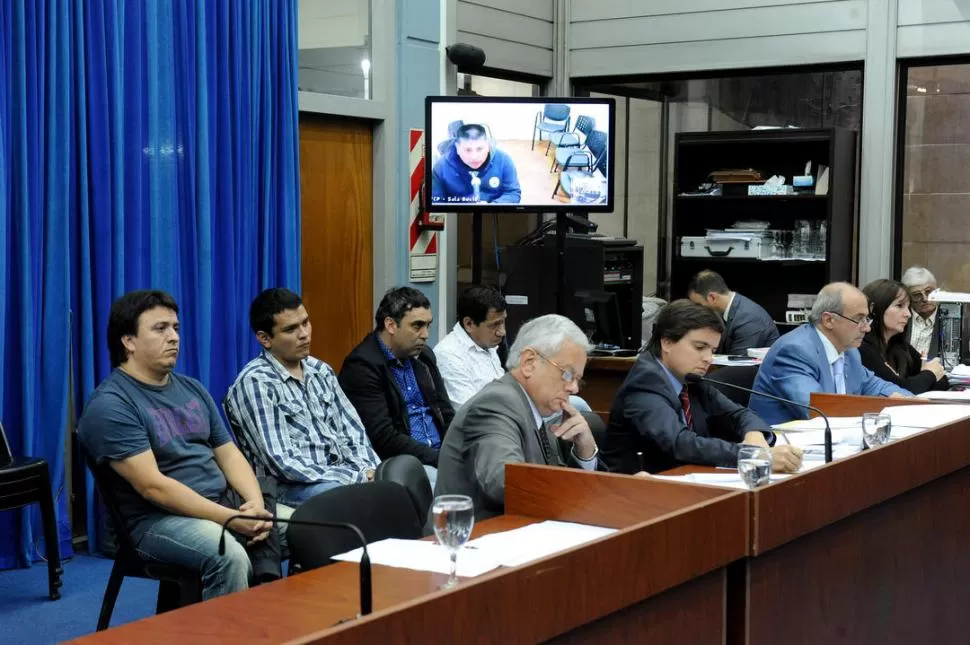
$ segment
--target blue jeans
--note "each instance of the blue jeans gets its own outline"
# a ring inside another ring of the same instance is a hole
[[[202,598],[205,600],[249,588],[252,575],[252,566],[246,550],[230,533],[225,539],[225,556],[218,555],[218,545],[222,529],[220,525],[211,521],[175,515],[167,515],[155,521],[139,542],[136,549],[141,557],[150,562],[172,564],[199,571],[202,583]]]
[[[319,494],[342,485],[336,482],[323,482],[302,484],[300,483],[281,483],[278,484],[278,502],[289,506],[296,507],[313,497]]]

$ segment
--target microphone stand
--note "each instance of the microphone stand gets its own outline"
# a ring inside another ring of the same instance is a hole
[[[268,521],[276,525],[280,523],[308,526],[315,526],[329,528],[337,528],[352,531],[358,538],[362,546],[362,553],[359,566],[360,616],[364,616],[372,613],[372,588],[371,565],[367,547],[367,541],[361,530],[351,523],[285,519],[274,516],[268,517],[263,517],[241,514],[229,516],[222,524],[218,548],[219,556],[225,555],[225,537],[227,529],[229,523],[237,519]]]
[[[783,403],[792,405],[815,412],[822,418],[825,424],[824,437],[824,441],[825,463],[829,463],[833,460],[832,451],[832,435],[828,416],[817,407],[754,390],[730,383],[716,380],[708,377],[695,374],[688,374],[685,378],[686,382],[691,383],[707,382],[715,385],[719,385],[745,392],[749,394],[763,397]]]

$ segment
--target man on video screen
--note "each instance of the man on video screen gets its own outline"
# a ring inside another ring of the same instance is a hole
[[[478,124],[463,124],[457,131],[452,143],[434,165],[432,179],[432,202],[465,205],[481,203],[501,203],[518,204],[521,199],[521,192],[514,163],[508,154],[490,144],[486,128]]]

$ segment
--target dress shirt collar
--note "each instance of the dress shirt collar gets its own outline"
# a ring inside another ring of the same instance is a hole
[[[402,361],[398,359],[387,345],[382,340],[379,332],[375,331],[374,336],[385,358],[388,362],[398,366],[402,366],[406,364],[406,361]]]
[[[534,420],[536,428],[541,428],[543,424],[543,419],[535,404],[523,386],[516,379],[516,383],[520,388],[529,404]]]
[[[727,306],[724,312],[723,317],[724,322],[728,321],[731,310],[731,307],[735,298],[736,294],[735,292],[731,292],[728,302]]]
[[[829,365],[831,365],[839,358],[844,356],[844,353],[840,353],[831,341],[816,327],[815,330],[821,341],[826,355],[826,359]]]
[[[926,328],[930,328],[934,326],[939,309],[938,307],[929,317],[923,318],[921,315],[914,311],[912,313],[912,319],[914,324],[920,325]]]
[[[655,357],[655,359],[666,375],[670,383],[676,397],[680,397],[682,391],[684,387],[684,383],[674,375],[660,359]]]
[[[456,322],[452,330],[455,335],[455,339],[461,347],[473,351],[477,351],[484,354],[490,354],[492,350],[483,348],[476,343],[463,327],[460,322]]]
[[[270,352],[264,349],[262,355],[263,359],[267,361],[268,363],[284,382],[289,379],[299,380]],[[304,382],[309,377],[316,374],[316,369],[310,365],[308,360],[302,358],[301,365],[304,377]]]

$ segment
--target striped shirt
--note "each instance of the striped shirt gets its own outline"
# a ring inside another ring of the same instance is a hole
[[[287,482],[304,483],[333,482],[341,485],[365,481],[367,471],[376,467],[380,460],[371,445],[358,414],[339,386],[336,375],[330,366],[310,356],[302,361],[303,382],[292,376],[275,357],[265,351],[244,367],[229,391],[228,400],[262,464],[254,464],[257,471],[264,470]]]

